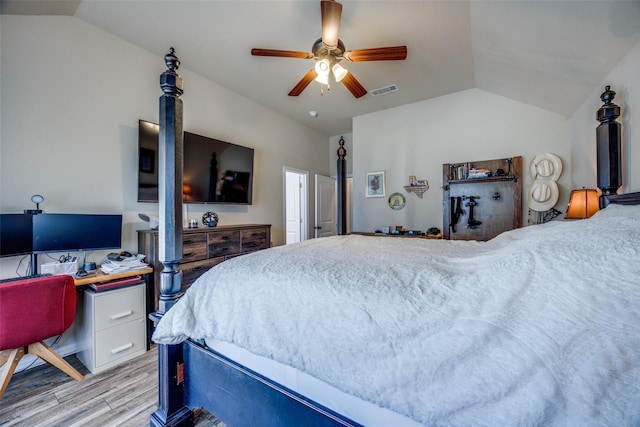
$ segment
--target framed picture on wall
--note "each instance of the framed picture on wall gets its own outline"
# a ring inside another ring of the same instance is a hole
[[[366,172],[366,197],[385,197],[385,171],[376,171],[374,172]]]

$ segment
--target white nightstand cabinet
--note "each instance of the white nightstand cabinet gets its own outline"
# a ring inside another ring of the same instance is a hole
[[[80,349],[76,356],[92,373],[100,372],[146,352],[146,329],[145,282],[139,284],[98,293],[88,288],[77,300],[76,328]]]

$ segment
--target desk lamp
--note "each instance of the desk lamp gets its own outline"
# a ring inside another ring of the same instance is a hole
[[[24,212],[26,214],[40,214],[43,212],[38,205],[44,201],[44,197],[36,194],[31,197],[31,201],[36,204],[36,209],[25,209]]]

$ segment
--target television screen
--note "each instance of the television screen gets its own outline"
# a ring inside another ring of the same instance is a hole
[[[254,149],[184,131],[183,160],[183,201],[188,203],[252,204],[252,190]],[[159,126],[153,123],[139,120],[139,161],[138,202],[158,202],[158,152]]]
[[[139,157],[138,188],[138,202],[158,202],[158,161],[159,127],[157,124],[140,120],[139,123],[139,135],[138,139]]]
[[[0,256],[10,256],[28,254],[32,252],[32,215],[22,214],[0,214]]]
[[[122,224],[122,215],[61,214],[40,214],[33,216],[33,253],[39,253],[69,251],[80,251],[108,249],[117,249],[121,247]]]

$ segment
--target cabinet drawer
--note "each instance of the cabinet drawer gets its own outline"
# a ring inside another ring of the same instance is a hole
[[[242,252],[247,252],[254,251],[262,249],[266,249],[268,247],[267,238],[267,230],[263,228],[255,228],[257,229],[241,230]]]
[[[183,255],[181,263],[183,263],[200,260],[207,258],[207,235],[202,233],[198,234],[187,234],[183,235]]]
[[[134,319],[145,318],[145,286],[143,284],[118,290],[111,291],[103,293],[96,293],[92,295],[95,299],[95,330],[97,331],[128,322]]]
[[[146,344],[145,340],[146,336],[146,323],[144,318],[140,318],[120,325],[115,327],[96,332],[95,339],[95,362],[96,368],[111,362],[128,357],[135,353],[146,351]]]
[[[180,266],[183,275],[182,280],[182,289],[183,291],[195,281],[196,279],[210,268],[224,261],[225,257],[218,257],[184,264]]]
[[[240,253],[240,230],[232,230],[228,231],[207,233],[208,237],[208,254],[209,258],[213,258],[221,256],[230,255]]]

